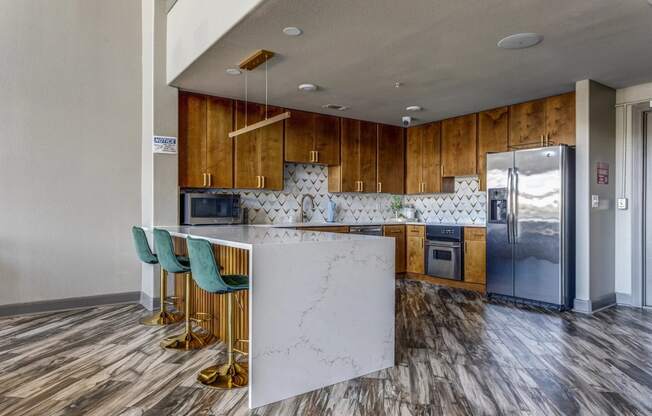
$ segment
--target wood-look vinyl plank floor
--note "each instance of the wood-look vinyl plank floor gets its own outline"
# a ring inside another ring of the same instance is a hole
[[[126,416],[197,415],[215,416],[266,415],[416,415],[652,415],[652,311],[621,307],[608,309],[591,316],[486,300],[474,293],[408,280],[396,280],[396,366],[251,411],[247,409],[247,390],[223,391],[205,388],[194,382],[198,370],[224,358],[226,348],[220,343],[196,352],[163,351],[157,344],[162,338],[181,331],[181,327],[144,327],[137,321],[148,312],[138,305],[113,305],[0,319],[0,416],[43,415],[119,415]]]

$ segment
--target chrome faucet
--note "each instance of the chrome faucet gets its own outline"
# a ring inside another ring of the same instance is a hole
[[[305,222],[306,218],[306,213],[304,210],[304,203],[307,197],[310,200],[311,204],[311,211],[314,211],[315,207],[314,198],[312,195],[308,194],[303,194],[302,198],[301,199],[299,213],[300,220],[302,223]]]

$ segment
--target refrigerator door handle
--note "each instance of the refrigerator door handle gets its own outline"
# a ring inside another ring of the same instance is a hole
[[[508,244],[513,244],[513,208],[513,168],[508,168],[507,189],[507,210],[508,208],[507,217],[507,236]]]
[[[513,239],[513,244],[517,244],[518,234],[518,226],[517,228],[518,220],[518,192],[519,186],[518,182],[519,178],[518,168],[514,168],[512,171],[513,178],[512,193],[513,191],[512,199],[513,203],[512,212],[512,222],[513,220],[512,228],[513,234],[512,241]]]

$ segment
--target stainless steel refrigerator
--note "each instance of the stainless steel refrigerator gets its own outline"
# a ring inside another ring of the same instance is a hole
[[[574,176],[574,150],[564,145],[491,154],[487,154],[487,293],[554,306],[564,309],[572,307],[574,295]]]

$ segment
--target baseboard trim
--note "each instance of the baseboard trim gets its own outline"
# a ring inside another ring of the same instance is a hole
[[[152,311],[159,308],[160,304],[160,298],[157,297],[155,298],[150,297],[149,295],[143,292],[140,292],[140,298],[139,303],[143,306],[150,311]]]
[[[137,303],[141,298],[141,292],[123,292],[119,293],[80,297],[69,298],[32,302],[3,305],[0,305],[0,317],[5,316],[12,316],[55,311],[90,307],[110,304],[133,303]]]
[[[573,310],[577,312],[588,314],[592,314],[616,305],[617,303],[617,297],[616,293],[611,293],[595,300],[575,299],[574,301]]]
[[[616,302],[618,305],[635,306],[633,302],[632,301],[632,294],[616,292]]]

